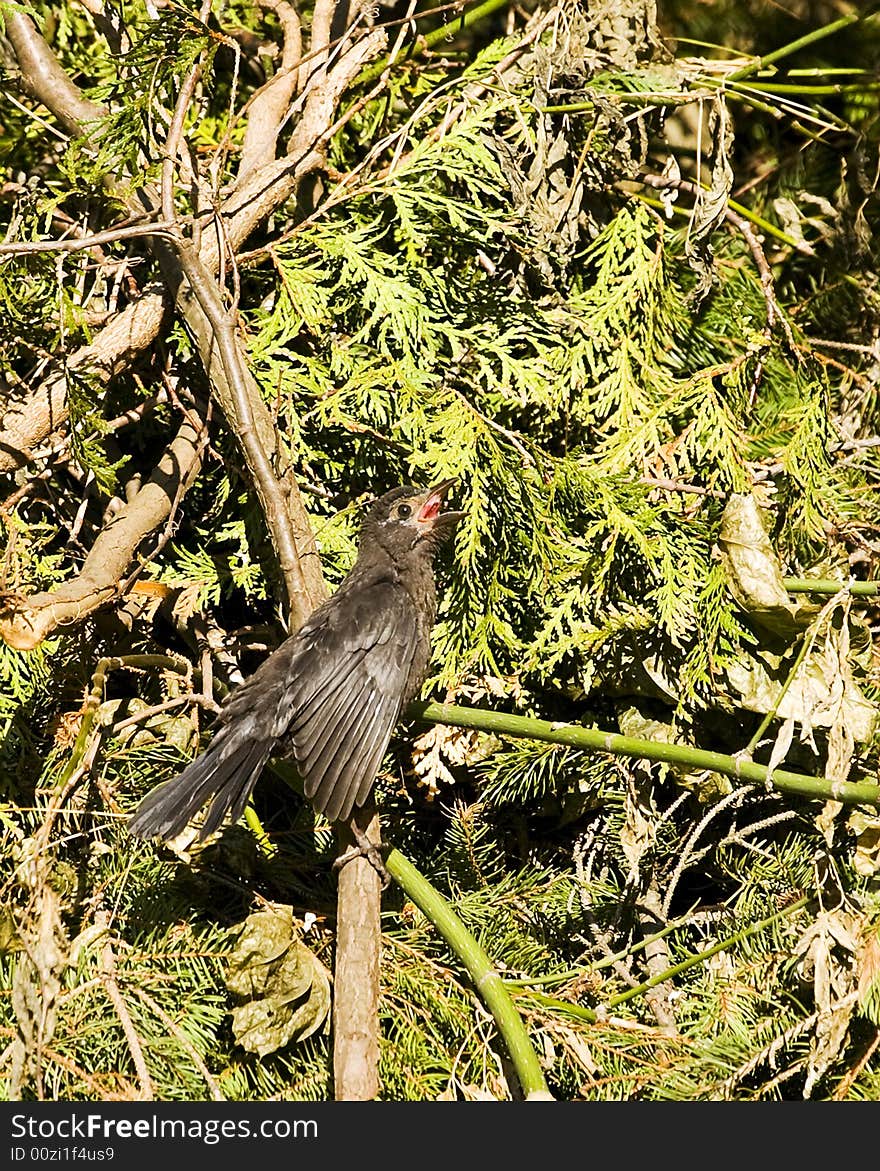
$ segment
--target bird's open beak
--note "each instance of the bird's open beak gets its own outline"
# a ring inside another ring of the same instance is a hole
[[[439,483],[428,490],[423,497],[423,501],[416,518],[418,522],[433,524],[439,520],[444,522],[453,523],[463,517],[464,513],[451,511],[441,512],[442,503],[447,492],[459,482],[456,476]]]

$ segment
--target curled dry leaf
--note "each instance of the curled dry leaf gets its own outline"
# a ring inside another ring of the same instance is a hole
[[[744,709],[760,713],[774,712],[779,719],[799,724],[801,740],[812,745],[813,728],[829,728],[827,775],[836,782],[847,778],[855,744],[871,740],[877,721],[877,710],[861,691],[854,676],[851,650],[852,618],[848,604],[831,621],[831,608],[839,603],[827,603],[825,611],[814,605],[792,603],[786,590],[782,570],[767,533],[762,511],[754,495],[735,495],[726,506],[719,536],[719,553],[725,567],[729,588],[755,626],[778,641],[791,644],[800,633],[811,638],[810,624],[816,620],[828,629],[791,675],[793,654],[789,645],[779,652],[764,645],[725,665],[726,683]]]
[[[236,1042],[248,1051],[263,1056],[276,1051],[294,1040],[303,1040],[318,1030],[328,1019],[330,1008],[330,985],[328,973],[318,958],[302,941],[290,905],[274,905],[249,916],[242,928],[235,948],[229,958],[226,975],[226,987],[239,1002],[232,1012],[232,1029]]]
[[[856,872],[867,878],[874,877],[880,870],[880,813],[863,806],[854,810],[847,819],[847,825],[855,837],[856,845],[853,857],[853,865]]]
[[[811,981],[817,1010],[817,1020],[808,1055],[803,1097],[810,1097],[815,1086],[836,1059],[845,1041],[849,1022],[855,1007],[854,985],[855,967],[854,958],[857,946],[855,917],[842,908],[821,912],[802,935],[794,953],[800,957],[798,968],[803,978]]]
[[[779,637],[789,640],[805,628],[818,610],[817,606],[793,604],[785,587],[782,570],[770,540],[760,505],[753,494],[736,494],[731,496],[725,508],[718,538],[718,550],[725,569],[729,588],[752,622]]]

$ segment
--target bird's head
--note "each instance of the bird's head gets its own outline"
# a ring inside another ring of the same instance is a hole
[[[383,546],[410,549],[424,542],[433,548],[447,537],[464,514],[460,512],[443,510],[444,497],[458,481],[453,478],[441,482],[428,489],[420,489],[410,485],[401,486],[386,493],[376,501],[366,519],[362,539],[377,539]]]

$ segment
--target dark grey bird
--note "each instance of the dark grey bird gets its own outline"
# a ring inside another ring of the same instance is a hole
[[[209,805],[198,835],[201,841],[217,829],[226,816],[238,820],[270,754],[292,758],[303,780],[305,796],[327,819],[345,821],[367,800],[400,712],[420,689],[429,663],[431,631],[437,614],[433,564],[434,552],[464,514],[441,509],[445,495],[456,481],[448,479],[427,490],[403,485],[378,498],[363,523],[356,562],[338,589],[227,698],[218,715],[214,736],[208,748],[176,777],[158,786],[141,802],[128,826],[137,837],[173,839],[204,805]]]

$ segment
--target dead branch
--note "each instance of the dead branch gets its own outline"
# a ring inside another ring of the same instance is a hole
[[[153,284],[146,287],[141,297],[116,315],[95,335],[90,344],[79,349],[64,362],[59,362],[41,384],[7,408],[0,418],[0,473],[11,471],[29,462],[32,449],[60,427],[68,418],[67,385],[69,371],[79,371],[104,384],[130,366],[139,354],[154,340],[160,329],[168,302],[163,286]]]
[[[139,1100],[150,1101],[154,1100],[154,1091],[140,1040],[117,982],[115,956],[109,933],[110,917],[106,911],[96,913],[95,922],[108,932],[101,950],[101,974],[105,989],[120,1021],[137,1074],[140,1087]]]
[[[237,253],[253,230],[295,193],[304,177],[324,165],[324,151],[335,129],[333,117],[340,98],[358,75],[364,64],[378,54],[386,44],[385,30],[374,30],[353,45],[320,86],[310,92],[304,109],[292,134],[285,157],[265,161],[245,176],[221,205],[219,214],[223,222],[225,240],[233,253]],[[219,264],[219,244],[214,234],[208,234],[200,250],[200,259],[210,271],[217,271]]]
[[[227,1101],[217,1081],[210,1072],[198,1051],[180,1027],[149,994],[140,988],[135,988],[134,992],[143,1003],[156,1015],[187,1054],[201,1074],[210,1092],[213,1101]]]
[[[319,591],[317,577],[311,584],[307,581],[291,518],[289,502],[266,454],[273,449],[262,442],[254,420],[254,403],[262,400],[254,379],[249,373],[236,336],[234,318],[223,305],[217,283],[188,245],[179,240],[176,250],[192,294],[209,326],[210,344],[205,368],[211,373],[215,353],[222,367],[230,400],[221,404],[244,450],[271,535],[287,590],[291,625],[295,630],[302,624],[325,594],[322,578]],[[195,306],[189,299],[182,307],[186,319],[191,321]],[[313,536],[309,543],[316,559],[317,554]]]
[[[644,950],[648,976],[652,977],[669,970],[672,962],[669,954],[667,937],[657,934],[652,937],[665,924],[662,915],[662,908],[655,877],[652,869],[648,888],[638,903],[639,924],[648,941]],[[674,1009],[670,995],[672,988],[671,981],[664,981],[648,991],[646,999],[662,1031],[674,1037],[678,1031]]]
[[[23,9],[10,8],[4,11],[5,33],[12,46],[21,71],[21,81],[27,91],[50,110],[70,134],[77,136],[83,134],[83,124],[101,118],[105,112],[103,108],[85,98],[60,65],[55,56]]]
[[[239,180],[263,162],[275,159],[278,136],[292,99],[300,87],[299,65],[302,54],[302,34],[299,16],[294,6],[285,0],[259,0],[261,7],[275,13],[282,27],[283,43],[281,62],[275,74],[252,98],[242,145],[239,168]]]
[[[359,856],[344,864],[339,872],[333,1014],[334,1066],[334,1093],[337,1101],[362,1101],[375,1099],[379,1089],[378,1070],[379,1042],[378,1027],[379,976],[381,952],[381,887],[378,873],[368,859]],[[371,802],[354,814],[358,826],[375,845],[380,841],[379,818]],[[340,831],[339,857],[355,842],[346,828]]]
[[[174,226],[171,222],[159,221],[155,223],[127,225],[91,234],[55,240],[46,240],[0,244],[0,255],[24,255],[45,252],[69,252],[94,249],[104,244],[117,242],[122,240],[166,233]]]
[[[316,73],[327,59],[329,51],[331,28],[336,7],[337,0],[316,0],[313,15],[310,44],[311,71]]]
[[[168,517],[178,494],[192,483],[200,470],[205,431],[197,428],[187,419],[183,423],[153,473],[130,502],[126,503],[98,535],[79,574],[51,593],[39,593],[26,597],[7,595],[0,603],[0,635],[8,645],[21,650],[32,650],[55,629],[81,620],[117,595],[118,585],[142,541]]]
[[[380,53],[387,45],[387,35],[384,29],[375,29],[368,33],[350,48],[319,84],[313,83],[302,115],[291,137],[288,152],[289,158],[308,157],[311,151],[318,150],[323,162],[323,152],[332,131],[335,111],[342,96],[359,74],[365,63]]]

